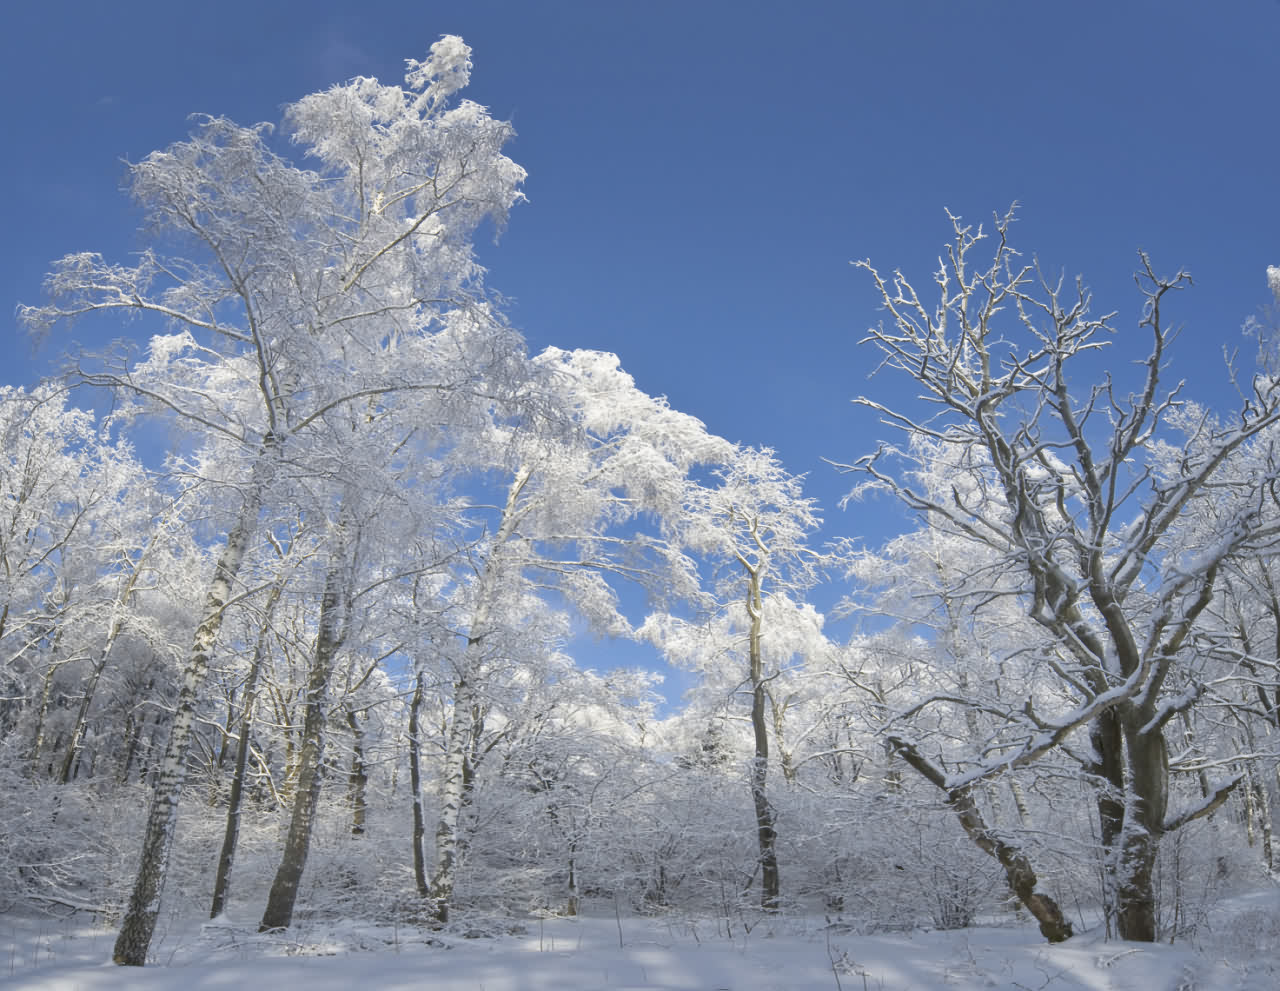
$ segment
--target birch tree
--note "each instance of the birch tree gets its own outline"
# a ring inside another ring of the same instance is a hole
[[[988,581],[988,595],[1011,594],[1056,648],[1043,655],[1044,673],[1058,682],[1057,700],[1039,708],[1037,699],[1007,700],[1001,711],[1002,729],[962,771],[950,771],[919,746],[905,717],[886,738],[910,765],[940,788],[974,841],[994,856],[1051,941],[1071,934],[1059,911],[1034,893],[1035,873],[974,810],[972,788],[989,777],[1068,750],[1079,753],[1095,789],[1108,895],[1121,937],[1149,941],[1156,938],[1155,858],[1162,835],[1221,806],[1239,778],[1215,781],[1208,796],[1186,808],[1169,809],[1168,723],[1198,703],[1202,691],[1187,653],[1229,556],[1270,552],[1274,528],[1265,521],[1277,475],[1271,429],[1280,415],[1280,385],[1268,374],[1241,382],[1241,406],[1222,420],[1183,402],[1180,385],[1163,381],[1173,334],[1165,314],[1172,297],[1190,283],[1184,272],[1166,278],[1141,254],[1138,281],[1144,304],[1139,326],[1148,343],[1131,388],[1104,373],[1080,393],[1081,374],[1114,332],[1114,315],[1094,315],[1087,290],[1047,278],[1008,244],[1012,213],[996,218],[989,261],[978,263],[975,248],[989,237],[953,217],[953,235],[935,274],[939,300],[927,303],[901,271],[887,278],[863,261],[889,317],[867,335],[884,356],[882,367],[905,375],[922,390],[924,405],[914,409],[861,399],[904,437],[848,467],[870,477],[858,491],[887,490],[935,527],[971,544],[979,568],[1019,578],[1010,594]],[[1189,547],[1178,540],[1180,521],[1209,499],[1227,510],[1213,542]],[[931,454],[942,455],[951,483],[939,492],[921,483]],[[1149,451],[1163,443],[1174,452],[1171,471],[1154,462]],[[975,570],[965,578],[968,595],[984,581]],[[925,699],[913,712],[948,702]]]
[[[486,299],[470,244],[476,229],[487,220],[502,227],[525,173],[500,152],[513,130],[470,101],[452,101],[470,77],[470,50],[456,37],[445,37],[423,61],[409,60],[404,88],[363,77],[301,99],[284,113],[293,141],[319,168],[304,169],[276,153],[269,124],[244,127],[222,118],[203,118],[191,137],[130,166],[131,187],[158,239],[133,266],[110,264],[92,252],[69,255],[57,263],[47,281],[52,303],[20,309],[21,318],[36,332],[76,318],[115,314],[169,327],[151,339],[145,360],[117,359],[78,369],[79,380],[113,390],[130,411],[156,410],[178,418],[205,452],[220,451],[213,478],[225,495],[227,535],[213,572],[183,674],[181,691],[144,839],[139,874],[113,957],[118,964],[143,965],[159,908],[198,697],[227,606],[246,591],[237,580],[264,511],[290,502],[294,480],[339,470],[354,438],[329,415],[358,406],[374,418],[412,401],[426,447],[440,442],[431,424],[468,421],[461,408],[492,405],[521,376],[525,361],[520,338],[504,326]]]
[[[259,929],[264,932],[289,926],[309,850],[313,823],[320,795],[325,724],[327,720],[329,683],[338,655],[350,632],[353,587],[352,573],[355,567],[355,535],[349,532],[354,523],[343,507],[332,524],[315,640],[304,694],[304,717],[298,761],[298,772],[289,827],[280,864],[273,881]]]
[[[726,442],[707,433],[703,424],[639,390],[611,353],[550,349],[534,359],[549,415],[493,422],[474,463],[492,482],[505,484],[491,506],[475,501],[470,515],[484,528],[459,559],[467,565],[448,594],[456,604],[461,649],[449,653],[449,719],[435,843],[435,864],[429,888],[438,920],[447,919],[456,876],[469,747],[481,730],[485,668],[496,670],[494,645],[520,639],[512,622],[530,613],[529,597],[549,593],[562,597],[595,632],[629,636],[630,625],[619,607],[614,581],[636,583],[654,596],[697,595],[696,574],[677,539],[689,473],[700,464],[714,463],[732,449]]]
[[[0,490],[5,494],[0,509],[0,684],[7,686],[0,707],[0,738],[24,725],[29,765],[56,768],[49,773],[66,783],[78,761],[100,681],[116,644],[130,621],[138,633],[135,596],[155,585],[157,559],[168,559],[183,542],[175,536],[173,507],[164,510],[152,480],[124,441],[111,439],[109,430],[86,411],[66,407],[66,389],[41,384],[29,392],[11,388],[0,389]]]

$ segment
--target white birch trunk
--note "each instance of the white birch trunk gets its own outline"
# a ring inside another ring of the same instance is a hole
[[[444,772],[441,787],[441,810],[437,825],[433,875],[429,888],[436,918],[441,922],[447,921],[455,884],[459,851],[461,813],[465,797],[465,774],[467,754],[472,738],[475,703],[474,689],[471,680],[479,668],[480,653],[490,620],[494,587],[500,572],[498,562],[504,545],[513,535],[520,518],[519,505],[520,496],[532,473],[531,469],[521,466],[510,485],[501,523],[495,537],[490,559],[481,577],[476,606],[462,663],[462,670],[455,686],[451,722],[447,738]]]
[[[239,571],[258,522],[258,517],[272,472],[275,445],[269,436],[254,466],[250,486],[214,572],[183,674],[179,697],[150,808],[142,846],[139,870],[112,956],[116,965],[144,966],[156,923],[171,849],[199,694]]]
[[[433,912],[438,921],[447,922],[456,879],[461,811],[463,803],[465,758],[471,734],[472,695],[469,684],[461,679],[455,687],[452,719],[447,739],[444,773],[441,788],[441,808],[435,835],[435,857],[429,893],[434,902]],[[468,646],[468,654],[478,641],[472,640]]]

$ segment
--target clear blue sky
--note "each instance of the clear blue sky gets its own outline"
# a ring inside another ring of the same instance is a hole
[[[1051,268],[1086,276],[1102,309],[1120,309],[1132,327],[1140,301],[1130,279],[1140,247],[1164,270],[1189,268],[1198,286],[1178,299],[1174,317],[1185,324],[1174,371],[1192,378],[1192,395],[1222,396],[1221,346],[1238,342],[1241,320],[1267,301],[1264,268],[1280,262],[1280,5],[1276,0],[1073,0],[1069,2],[753,2],[742,0],[431,2],[223,0],[218,3],[48,1],[9,5],[0,24],[3,221],[0,292],[6,307],[39,301],[47,262],[69,251],[93,249],[120,260],[139,244],[138,216],[120,192],[123,164],[185,136],[190,112],[223,114],[244,123],[278,120],[281,104],[358,73],[393,81],[443,33],[459,34],[475,49],[470,97],[514,122],[519,136],[508,151],[531,175],[501,244],[482,248],[492,287],[513,298],[509,313],[535,350],[549,344],[616,351],[642,386],[732,439],[773,446],[792,471],[809,473],[835,534],[878,536],[893,518],[886,507],[835,508],[848,484],[819,459],[852,460],[873,446],[880,428],[848,402],[857,393],[891,396],[903,382],[866,378],[876,359],[856,342],[878,317],[867,279],[848,264],[867,255],[883,270],[900,265],[926,284],[947,231],[943,207],[980,222],[1017,200],[1023,205],[1015,241]],[[28,384],[51,369],[59,339],[35,355],[6,310],[4,382]],[[1122,339],[1116,370],[1134,356]]]

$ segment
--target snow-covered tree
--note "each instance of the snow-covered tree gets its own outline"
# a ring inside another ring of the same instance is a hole
[[[1140,325],[1150,341],[1132,392],[1106,374],[1081,394],[1078,374],[1113,332],[1112,315],[1094,316],[1087,291],[1047,279],[1008,244],[1012,213],[996,220],[991,261],[975,265],[974,250],[985,235],[953,218],[954,235],[935,275],[940,299],[927,303],[900,271],[887,280],[865,262],[890,318],[868,332],[888,368],[906,375],[922,389],[925,405],[916,410],[862,399],[908,442],[884,446],[852,467],[871,478],[862,489],[886,489],[941,530],[973,547],[973,566],[954,583],[955,596],[1013,596],[1053,645],[1041,657],[1042,672],[1058,682],[1054,699],[1008,698],[1000,710],[998,731],[959,770],[950,770],[922,748],[906,724],[888,736],[905,760],[942,790],[972,838],[1002,863],[1010,883],[1052,941],[1072,931],[1055,904],[1036,891],[1030,863],[979,815],[972,795],[979,781],[1065,751],[1075,752],[1094,784],[1110,903],[1123,938],[1156,939],[1155,859],[1162,835],[1220,806],[1238,779],[1215,781],[1208,796],[1182,809],[1170,809],[1168,723],[1196,704],[1203,690],[1187,653],[1228,558],[1271,551],[1274,529],[1265,519],[1278,473],[1269,438],[1280,413],[1280,384],[1265,374],[1246,384],[1241,408],[1229,419],[1193,415],[1163,379],[1172,334],[1164,314],[1170,295],[1186,286],[1186,276],[1159,277],[1144,254],[1139,275],[1145,303]],[[1203,502],[1222,506],[1221,524],[1211,542],[1183,543],[1180,524]],[[1177,452],[1168,468],[1152,458],[1154,444]],[[924,482],[943,473],[949,481],[939,489]],[[1232,458],[1253,445],[1254,457]]]
[[[8,388],[0,391],[0,429],[4,453],[0,462],[0,660],[0,682],[7,686],[0,708],[0,737],[19,730],[28,734],[26,759],[66,783],[79,765],[91,716],[97,713],[98,689],[121,636],[165,641],[165,631],[150,630],[138,606],[140,598],[159,592],[160,575],[186,543],[174,529],[179,515],[172,500],[162,498],[126,443],[112,439],[89,412],[66,407],[66,390],[42,384],[29,392]]]
[[[778,908],[781,888],[777,854],[777,815],[767,789],[772,721],[775,735],[782,729],[787,702],[779,681],[785,668],[825,649],[821,616],[799,597],[817,581],[820,556],[807,545],[807,537],[820,523],[812,500],[803,496],[802,479],[787,472],[771,450],[738,447],[712,484],[691,484],[681,533],[691,551],[702,557],[712,574],[707,602],[693,604],[704,612],[689,619],[670,613],[654,614],[645,623],[644,634],[674,661],[702,671],[733,693],[741,690],[749,695],[753,748],[749,777],[756,825],[762,906],[769,911]]]
[[[465,410],[502,401],[526,367],[521,340],[497,318],[484,294],[470,241],[483,222],[503,225],[525,173],[501,152],[513,131],[473,102],[452,100],[469,76],[470,51],[458,38],[446,36],[423,61],[410,61],[403,88],[361,77],[298,101],[284,115],[294,143],[318,166],[314,170],[292,163],[273,150],[269,125],[244,127],[222,118],[204,118],[192,136],[129,167],[132,190],[157,238],[135,266],[112,265],[93,253],[71,254],[57,263],[48,279],[51,304],[21,309],[21,318],[36,332],[72,318],[112,313],[168,323],[169,331],[152,337],[146,358],[80,368],[80,380],[112,389],[126,406],[172,414],[198,439],[193,445],[221,487],[229,510],[227,530],[186,663],[181,691],[143,845],[142,864],[114,956],[120,964],[143,965],[156,920],[201,685],[228,605],[242,590],[237,579],[265,508],[301,501],[294,484],[317,474],[340,475],[363,438],[349,430],[353,411],[372,421],[412,405],[415,430],[401,435],[428,450],[441,441],[435,425],[474,420]]]
[[[470,516],[475,522],[454,584],[446,590],[462,649],[442,652],[452,669],[443,679],[450,687],[450,715],[431,891],[437,917],[447,919],[458,859],[460,815],[466,801],[467,749],[477,736],[476,717],[484,710],[485,674],[505,669],[496,659],[518,641],[530,610],[530,597],[551,595],[566,603],[597,634],[628,635],[631,627],[619,604],[616,583],[633,583],[657,598],[697,595],[696,572],[676,535],[682,527],[689,473],[699,466],[720,463],[733,447],[708,433],[701,422],[640,391],[612,354],[551,348],[534,358],[545,415],[493,420],[473,456],[472,492],[492,491],[496,497],[490,506],[473,494]]]

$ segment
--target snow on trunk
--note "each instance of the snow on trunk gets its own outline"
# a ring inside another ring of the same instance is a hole
[[[144,966],[155,928],[171,850],[198,698],[237,576],[258,523],[258,518],[273,471],[276,445],[269,434],[254,465],[245,499],[216,566],[182,679],[180,692],[149,812],[142,847],[139,871],[114,949],[113,960],[118,965]]]

